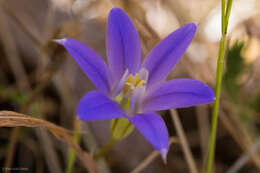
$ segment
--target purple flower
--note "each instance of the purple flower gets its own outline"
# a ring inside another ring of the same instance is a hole
[[[169,143],[169,138],[166,126],[162,118],[153,111],[165,110],[173,108],[180,108],[209,103],[215,99],[213,91],[206,85],[199,81],[191,79],[179,79],[164,81],[179,60],[194,37],[197,27],[194,23],[184,25],[172,33],[156,45],[141,63],[141,48],[138,34],[133,24],[125,12],[118,8],[113,8],[110,12],[107,25],[106,42],[108,66],[101,57],[90,48],[79,42],[70,38],[61,39],[56,41],[65,47],[96,87],[97,89],[86,94],[80,101],[77,110],[78,119],[85,121],[93,121],[126,117],[142,134],[152,145],[155,149],[159,151],[165,160],[168,151]]]

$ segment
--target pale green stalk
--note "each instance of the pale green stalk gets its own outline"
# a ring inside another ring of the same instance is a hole
[[[68,154],[66,168],[66,173],[72,173],[74,166],[76,158],[76,154],[74,149],[72,148],[70,148]],[[76,122],[75,125],[74,130],[74,134],[73,139],[75,143],[79,144],[80,142],[80,140],[81,136],[79,132],[80,130],[80,123]]]
[[[114,146],[117,141],[117,140],[111,137],[108,143],[98,151],[98,153],[94,155],[94,159],[98,160],[100,158],[105,156]]]
[[[226,36],[228,25],[229,18],[231,10],[232,4],[232,0],[228,0],[227,3],[227,7],[225,7],[225,0],[222,0],[222,25],[221,29],[222,33],[222,37],[220,42],[217,66],[216,79],[216,87],[215,91],[216,99],[214,103],[213,111],[212,116],[212,121],[210,137],[209,142],[207,160],[205,172],[208,173],[212,173],[213,167],[214,158],[215,150],[216,136],[218,120],[219,107],[221,91],[222,78],[223,74],[224,60],[225,54],[226,40]]]

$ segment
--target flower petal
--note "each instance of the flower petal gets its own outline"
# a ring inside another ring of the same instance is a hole
[[[187,24],[181,27],[172,33],[156,45],[147,56],[144,61],[143,66],[145,68],[149,71],[149,75],[148,84],[149,86],[160,82],[166,79],[166,78],[171,71],[172,69],[184,53],[186,49],[192,40],[195,34],[197,28],[196,24],[192,23],[191,24]]]
[[[173,108],[180,108],[193,106],[202,104],[206,104],[211,102],[214,101],[215,97],[214,93],[210,87],[209,87],[205,84],[197,80],[189,79],[178,79],[174,80],[168,81],[158,86],[158,88],[148,93],[145,99],[142,109],[142,111],[152,111],[165,110]]]
[[[55,40],[55,41],[64,46],[66,49],[74,59],[89,78],[97,88],[106,93],[110,90],[109,82],[108,77],[108,69],[106,64],[103,59],[90,48],[78,41],[70,38],[63,38],[65,39]]]
[[[152,145],[156,150],[160,152],[164,160],[166,159],[167,151],[168,153],[169,143],[169,138],[168,131],[163,119],[158,114],[154,113],[146,113],[142,114],[138,114],[134,115],[131,119],[130,117],[129,120],[141,133]]]
[[[108,56],[109,66],[112,74],[111,75],[114,80],[114,82],[119,80],[127,68],[130,74],[131,73],[135,74],[140,67],[141,61],[141,51],[140,40],[137,32],[133,24],[127,15],[124,11],[118,8],[113,8],[110,12],[108,19],[106,38],[107,58]]]
[[[87,121],[106,120],[106,119],[119,118],[124,116],[124,113],[116,102],[112,100],[104,94],[98,91],[92,91],[88,93],[80,100],[80,101],[78,105],[77,112],[78,117],[80,120]]]

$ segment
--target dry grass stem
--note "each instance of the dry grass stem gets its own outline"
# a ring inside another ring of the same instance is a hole
[[[60,163],[55,150],[53,146],[53,143],[51,139],[49,134],[45,130],[40,128],[41,129],[36,129],[36,132],[39,137],[40,145],[42,146],[44,153],[44,155],[46,159],[47,164],[49,168],[50,173],[62,173],[62,171]]]
[[[253,144],[249,151],[241,156],[228,170],[227,173],[237,173],[241,168],[247,164],[250,159],[251,156],[257,154],[258,151],[260,147],[260,139],[258,139],[255,144]]]
[[[148,155],[137,167],[133,169],[130,173],[139,173],[145,169],[154,159],[160,155],[160,153],[156,151],[154,151]],[[171,137],[170,140],[170,147],[171,145],[171,144],[175,143],[179,143],[179,139],[175,137]]]
[[[189,169],[191,173],[198,173],[198,171],[195,160],[192,154],[184,131],[179,118],[177,113],[176,110],[171,109],[170,111],[173,122],[174,125],[178,136],[180,140],[181,145],[184,153],[185,158],[188,164]]]
[[[4,11],[2,6],[0,6],[0,38],[3,42],[4,50],[8,58],[7,59],[8,62],[14,75],[16,81],[20,90],[26,90],[29,86],[29,81],[26,74],[23,64],[21,61],[21,59],[19,56],[16,44],[14,39],[11,33],[10,34],[10,29],[7,22]]]
[[[16,13],[12,11],[13,10],[9,8],[7,4],[6,6],[3,2],[3,8],[7,15],[20,27],[21,27],[21,28],[29,37],[36,45],[43,45],[41,41],[38,37],[35,36],[37,35],[36,31],[32,32],[33,27],[28,28],[27,25],[20,20],[21,16],[20,15],[20,19],[16,14]],[[28,23],[31,20],[27,20]]]
[[[196,112],[197,116],[198,126],[200,138],[200,142],[202,153],[202,166],[203,168],[206,161],[207,152],[208,144],[209,134],[210,130],[208,112],[209,114],[207,107],[208,109],[207,105],[204,105],[196,107]]]
[[[8,56],[7,61],[8,61],[15,78],[18,88],[22,91],[28,91],[30,86],[29,85],[29,81],[26,74],[25,70],[18,53],[15,41],[11,33],[10,34],[10,29],[6,20],[4,11],[2,6],[0,6],[0,27],[0,36],[4,43],[4,48],[7,55]],[[12,163],[14,153],[18,135],[18,129],[16,128],[12,130],[10,140],[9,148],[7,152],[7,158],[5,162],[5,167],[10,167]],[[5,172],[7,171],[6,169]]]
[[[251,140],[249,135],[246,131],[238,120],[234,120],[237,118],[235,116],[239,117],[238,116],[238,115],[234,113],[230,114],[232,116],[227,116],[227,114],[226,113],[222,111],[221,113],[220,120],[232,136],[236,142],[244,152],[246,152],[250,151],[250,146],[254,145],[253,144]],[[258,170],[260,170],[260,160],[259,155],[256,154],[252,155],[249,153],[252,160],[252,161]],[[231,118],[232,117],[234,118]],[[244,140],[241,140],[242,139]]]

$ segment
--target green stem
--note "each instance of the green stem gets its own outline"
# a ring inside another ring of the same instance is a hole
[[[76,158],[76,154],[74,149],[70,148],[68,153],[67,162],[66,173],[72,173],[73,171],[74,166]],[[80,142],[80,140],[81,136],[79,132],[80,130],[80,124],[76,122],[78,121],[76,120],[74,131],[74,135],[73,138],[75,143],[79,144]]]
[[[114,146],[117,141],[116,139],[112,138],[110,138],[109,142],[104,146],[102,146],[104,147],[100,149],[97,154],[94,155],[94,159],[97,160],[100,158],[105,156]]]
[[[225,10],[226,6],[225,8],[226,3],[225,5],[225,0],[222,0],[222,6],[221,11],[222,15],[221,22],[222,28],[221,26],[222,36],[225,32],[225,28],[226,30],[225,25],[226,25],[225,18]]]
[[[216,87],[215,91],[216,99],[214,103],[213,111],[212,116],[212,121],[210,137],[209,142],[207,160],[205,173],[212,173],[213,165],[215,150],[216,136],[218,120],[219,108],[220,99],[221,91],[222,80],[224,63],[225,52],[226,42],[226,36],[228,25],[229,18],[232,4],[232,0],[228,0],[227,4],[227,8],[225,11],[225,0],[222,0],[222,36],[219,47],[218,61],[217,65],[216,80]]]
[[[227,5],[225,16],[225,35],[227,33],[227,29],[230,15],[232,4],[232,0],[228,0]]]

